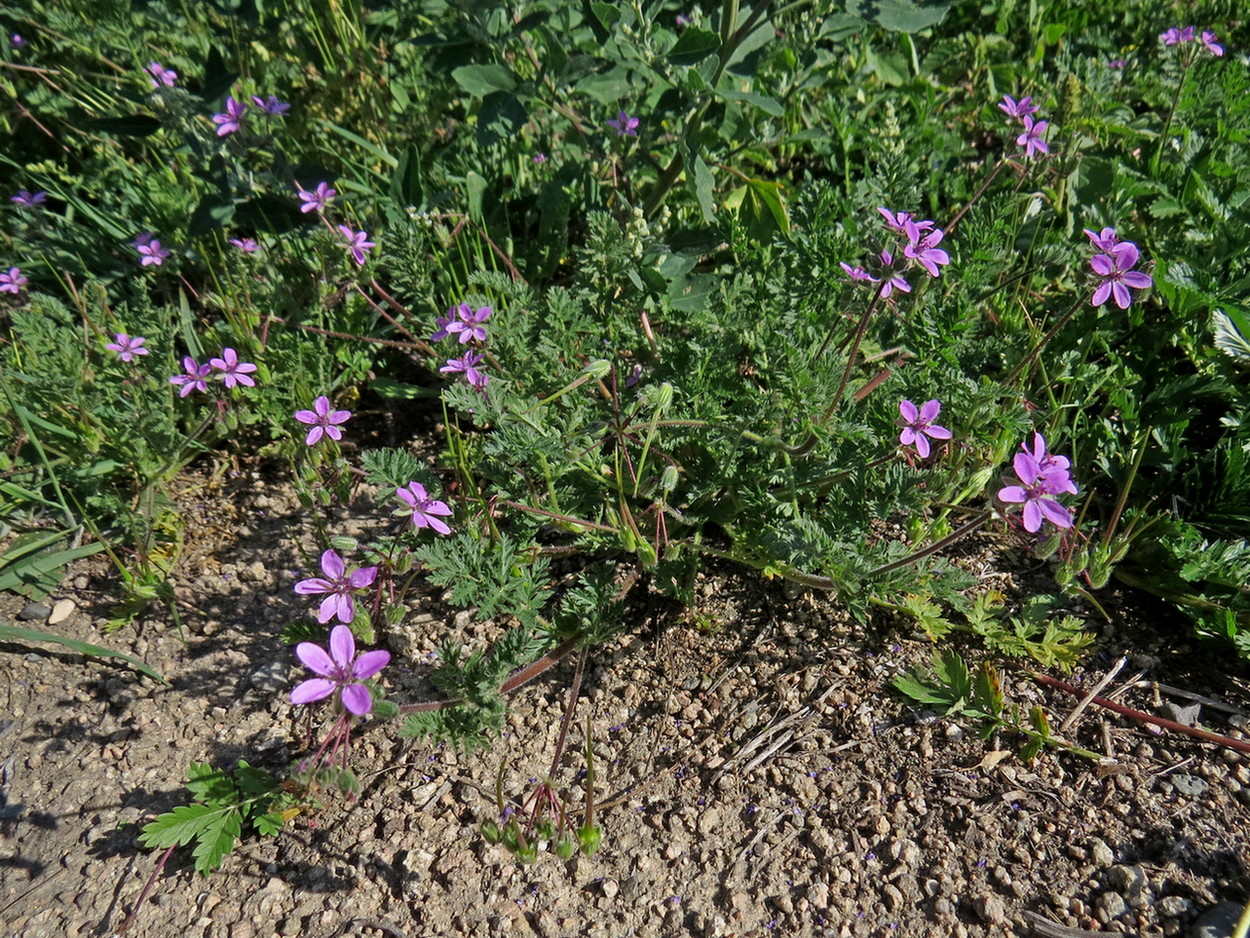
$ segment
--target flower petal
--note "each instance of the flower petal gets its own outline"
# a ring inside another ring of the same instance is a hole
[[[943,440],[948,440],[952,438],[952,434],[950,430],[939,425],[934,425],[926,428],[924,432],[931,438]]]
[[[325,698],[331,694],[337,686],[336,682],[325,678],[314,678],[303,681],[291,691],[290,700],[293,705],[301,705]]]
[[[352,672],[355,678],[362,680],[373,676],[389,663],[392,655],[384,649],[376,649],[362,654],[353,665]]]
[[[310,578],[297,582],[294,587],[294,591],[298,594],[303,595],[311,595],[324,593],[333,591],[334,585],[321,578]]]
[[[316,674],[326,678],[335,673],[335,664],[324,648],[312,642],[302,642],[297,645],[295,651],[296,656],[304,666]]]
[[[931,399],[924,404],[920,410],[920,419],[926,423],[930,423],[936,419],[941,409],[941,403],[936,399]]]
[[[345,570],[345,565],[340,555],[334,549],[328,549],[321,554],[320,563],[323,571],[329,579],[337,581],[343,577]]]
[[[338,625],[332,630],[330,638],[330,654],[336,664],[345,669],[350,666],[355,655],[355,640],[351,629],[346,625]]]
[[[1036,499],[1026,501],[1023,512],[1023,520],[1025,529],[1031,533],[1034,533],[1041,529],[1042,521],[1042,513],[1039,507]]]
[[[901,416],[910,424],[916,423],[919,418],[919,411],[915,404],[909,400],[903,400],[898,405]]]
[[[364,716],[372,710],[372,699],[368,689],[363,684],[349,684],[342,689],[341,697],[344,708],[356,716]]]
[[[997,496],[1003,502],[1016,504],[1025,502],[1027,498],[1027,494],[1023,488],[1019,486],[1006,486],[998,491]]]
[[[1042,514],[1053,524],[1061,528],[1072,528],[1072,518],[1068,509],[1052,499],[1042,498],[1037,500],[1037,504]]]

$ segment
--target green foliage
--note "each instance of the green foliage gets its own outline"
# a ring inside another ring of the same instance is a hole
[[[275,835],[286,820],[288,810],[298,804],[298,799],[269,774],[240,760],[233,770],[228,772],[202,763],[192,763],[187,772],[187,788],[195,799],[193,803],[176,807],[144,826],[139,840],[145,847],[157,849],[192,845],[196,871],[206,874],[218,868],[247,828],[263,836]]]

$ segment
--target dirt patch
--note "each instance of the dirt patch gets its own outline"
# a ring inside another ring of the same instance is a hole
[[[557,782],[580,804],[584,719],[591,715],[605,840],[598,855],[562,862],[549,852],[527,867],[482,838],[477,825],[496,816],[493,793],[500,766],[507,797],[521,799],[548,769],[574,663],[568,660],[514,694],[506,734],[491,751],[469,755],[400,739],[394,725],[369,724],[356,738],[352,758],[365,786],[359,801],[295,823],[276,839],[245,842],[220,871],[204,879],[176,854],[129,934],[145,938],[215,938],[492,935],[1030,935],[1029,913],[1072,928],[1177,935],[1207,906],[1250,893],[1247,758],[1185,738],[1154,735],[1124,719],[1092,710],[1071,733],[1080,744],[1114,756],[1122,768],[1105,775],[1086,759],[1050,751],[1031,764],[984,757],[1016,741],[988,740],[912,706],[889,690],[892,677],[928,659],[932,648],[906,627],[855,625],[825,596],[795,593],[747,574],[718,572],[702,580],[695,614],[680,619],[658,609],[587,662],[578,716]],[[157,858],[135,844],[141,824],[187,799],[181,780],[190,760],[229,766],[240,757],[276,771],[297,755],[305,730],[285,695],[297,676],[280,630],[306,605],[290,591],[313,544],[289,491],[269,484],[257,495],[245,478],[201,506],[246,528],[237,544],[204,544],[178,585],[185,642],[171,622],[152,618],[110,637],[98,631],[115,586],[95,567],[76,571],[63,595],[79,607],[56,631],[134,653],[171,679],[171,686],[51,647],[0,646],[0,785],[0,918],[3,935],[25,938],[112,934],[136,899]],[[1107,604],[1117,622],[1074,679],[1091,685],[1127,644],[1144,676],[1248,709],[1250,691],[1182,638],[1183,626],[1112,595]],[[411,616],[391,686],[420,678],[422,637],[431,649],[454,628],[477,629],[432,598]],[[1008,693],[1020,702],[1042,701],[1060,719],[1074,702],[1008,669]],[[1205,708],[1200,719],[1215,730],[1241,736],[1238,716]],[[1150,711],[1151,690],[1138,687],[1122,699]],[[5,595],[0,615],[11,621],[26,602]],[[993,547],[980,544],[978,564],[995,561]]]

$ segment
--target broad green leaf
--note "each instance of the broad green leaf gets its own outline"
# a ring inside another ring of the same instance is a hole
[[[73,561],[100,552],[105,546],[99,542],[55,552],[44,552],[24,558],[20,561],[8,565],[0,576],[0,590],[15,590],[67,565]]]
[[[511,92],[515,90],[518,83],[514,74],[504,66],[492,64],[462,66],[452,70],[452,77],[460,87],[473,96],[481,98],[495,91]]]
[[[501,141],[515,137],[528,120],[526,109],[514,95],[501,91],[494,91],[485,96],[477,115],[477,142],[480,147],[487,148]]]
[[[846,0],[846,12],[878,25],[887,30],[910,33],[914,33],[932,27],[942,20],[950,8],[950,2],[918,3],[911,0]]]
[[[692,158],[695,193],[705,222],[713,223],[715,219],[714,179],[707,165],[699,155],[695,154]]]
[[[0,640],[7,640],[58,644],[84,655],[105,658],[115,658],[126,662],[140,672],[163,684],[170,683],[151,667],[139,659],[126,653],[71,639],[41,630],[0,624]]]
[[[391,178],[390,191],[392,198],[404,206],[418,206],[423,203],[424,197],[421,179],[421,163],[419,151],[415,145],[409,145],[402,154]]]
[[[784,108],[779,102],[770,97],[753,92],[744,92],[727,89],[722,89],[715,92],[721,97],[730,101],[736,101],[748,103],[758,108],[771,116],[780,117],[784,115]]]
[[[919,703],[947,707],[951,706],[954,701],[942,688],[928,684],[911,674],[904,674],[896,677],[892,683],[897,690]]]
[[[694,65],[720,48],[721,42],[720,38],[715,32],[691,27],[683,32],[674,46],[666,56],[673,65],[685,66]]]

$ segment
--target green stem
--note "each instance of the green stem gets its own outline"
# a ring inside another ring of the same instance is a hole
[[[1181,94],[1189,73],[1190,60],[1182,60],[1182,76],[1176,87],[1159,141],[1152,159],[1150,169],[1152,178],[1157,176],[1163,149],[1168,139]]]
[[[1144,457],[1152,428],[1147,427],[1142,444],[1135,456],[1129,475],[1120,492],[1110,521],[1102,540],[1102,545],[1104,549],[1108,548],[1124,509],[1128,495]]]
[[[971,520],[950,534],[929,546],[890,563],[881,566],[869,572],[865,577],[870,578],[899,568],[936,553],[980,527],[990,518],[991,513],[987,510],[979,513]]]
[[[1032,364],[1040,353],[1054,338],[1060,329],[1068,322],[1083,303],[1084,297],[1079,295],[1071,307],[1063,314],[1034,347],[1013,369],[1004,380],[1004,384],[1009,387],[1015,384],[1018,379],[1027,378],[1026,367],[1030,372]]]
[[[847,362],[839,385],[819,423],[820,427],[826,425],[838,408],[856,361],[861,343],[872,315],[877,309],[883,290],[893,274],[893,265],[883,271],[875,293],[859,322],[847,358]],[[817,354],[818,359],[828,346],[833,329],[832,325],[830,331]]]

